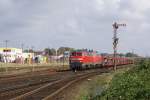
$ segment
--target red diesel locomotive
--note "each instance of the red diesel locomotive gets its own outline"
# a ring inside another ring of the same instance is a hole
[[[87,68],[94,67],[99,65],[100,67],[102,64],[102,60],[103,62],[102,58],[103,60],[102,56],[98,55],[96,52],[84,50],[83,51],[81,50],[77,51],[75,51],[71,52],[69,60],[70,62],[70,68],[73,70],[79,70]]]
[[[114,65],[113,60],[114,62],[114,58],[112,57],[110,57],[102,56],[95,51],[91,50],[92,51],[84,50],[78,50],[71,52],[69,59],[70,67],[70,69],[74,71],[77,70],[87,69],[91,68],[102,67],[112,67]],[[116,63],[117,65],[121,65],[132,64],[133,62],[133,60],[125,57],[117,57],[116,59]]]

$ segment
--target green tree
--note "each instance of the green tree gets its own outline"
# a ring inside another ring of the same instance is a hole
[[[28,53],[29,51],[30,50],[26,49],[22,52]]]
[[[22,52],[29,53],[33,53],[35,51],[31,49],[26,49]]]
[[[121,53],[119,54],[117,54],[121,57],[125,56],[125,54]]]
[[[53,49],[48,48],[46,48],[44,49],[45,55],[50,55],[48,56],[55,55],[55,49],[51,48]]]
[[[138,55],[130,52],[129,52],[124,55],[127,57],[138,57]]]
[[[60,47],[57,52],[59,53],[57,54],[64,54],[65,51],[70,51],[74,50],[74,48],[66,47]]]

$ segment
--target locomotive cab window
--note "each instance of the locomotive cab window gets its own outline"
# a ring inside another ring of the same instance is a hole
[[[73,56],[82,56],[82,53],[80,52],[74,52],[70,55]]]
[[[82,54],[83,53],[79,52],[75,54],[78,56],[82,56]]]
[[[76,52],[72,52],[71,56],[76,56]]]

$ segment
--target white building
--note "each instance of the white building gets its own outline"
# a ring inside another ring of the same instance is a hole
[[[22,49],[16,48],[0,48],[0,53],[2,56],[3,61],[6,62],[13,62],[18,58],[22,58]]]

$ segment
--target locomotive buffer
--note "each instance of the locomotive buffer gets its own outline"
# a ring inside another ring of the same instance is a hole
[[[116,62],[117,50],[117,46],[119,38],[117,36],[117,30],[120,26],[124,26],[125,28],[126,24],[117,24],[116,21],[113,25],[114,34],[113,39],[113,45],[114,55],[113,53],[114,59],[114,70],[116,70]]]

